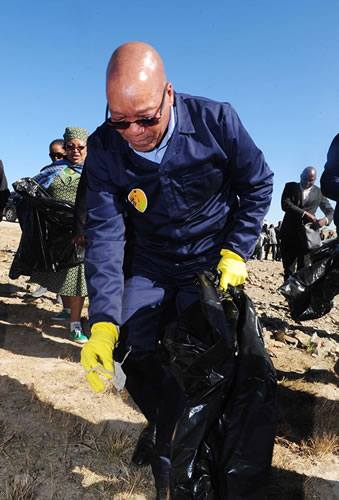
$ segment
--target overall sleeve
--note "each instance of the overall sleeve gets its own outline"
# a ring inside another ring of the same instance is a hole
[[[6,176],[5,176],[3,164],[1,160],[0,161],[0,210],[1,214],[6,205],[10,192],[8,188]]]
[[[261,150],[259,150],[245,129],[234,109],[230,106],[225,115],[224,128],[224,139],[229,162],[228,169],[232,187],[238,197],[238,205],[231,219],[224,248],[232,250],[246,260],[252,255],[259,234],[261,230],[263,220],[269,209],[273,188],[273,173],[268,166]]]
[[[85,268],[89,299],[89,319],[91,324],[98,322],[107,321],[119,325],[121,321],[121,310],[124,282],[122,269],[124,256],[125,234],[125,229],[122,206],[119,202],[118,192],[111,180],[106,159],[94,142],[90,140],[86,165],[88,181],[87,198],[87,219],[85,231],[86,243]],[[109,161],[114,161],[112,154]]]
[[[326,197],[322,195],[320,204],[319,206],[322,211],[327,219],[328,221],[328,226],[333,220],[333,213],[334,211],[331,205]]]
[[[335,201],[339,201],[339,133],[333,140],[329,149],[327,157],[327,162],[323,173],[320,182],[323,195]]]

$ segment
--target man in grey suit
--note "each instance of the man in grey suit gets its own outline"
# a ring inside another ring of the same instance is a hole
[[[333,209],[326,197],[322,195],[320,188],[314,185],[316,178],[316,169],[313,167],[307,167],[302,172],[300,178],[300,183],[294,182],[290,182],[286,184],[282,195],[281,203],[282,209],[285,213],[280,232],[281,242],[281,254],[284,270],[285,281],[294,271],[297,263],[297,270],[301,269],[309,264],[309,251],[307,248],[305,234],[302,227],[307,223],[311,222],[313,227],[318,230],[322,227],[331,223],[333,218]],[[319,207],[324,214],[326,216],[318,220],[315,214]]]

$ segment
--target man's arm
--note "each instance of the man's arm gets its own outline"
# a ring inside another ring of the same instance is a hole
[[[281,199],[281,207],[284,212],[289,213],[296,215],[302,216],[305,212],[303,208],[299,207],[296,203],[295,197],[293,192],[295,188],[295,183],[287,183],[284,188]]]
[[[339,201],[339,133],[333,140],[330,146],[327,157],[327,162],[324,168],[325,168],[320,180],[321,190],[323,195],[335,201]]]
[[[333,216],[334,210],[329,201],[323,194],[321,197],[321,201],[319,207],[324,214],[325,218],[320,219],[317,221],[320,227],[331,224],[333,220]]]
[[[111,322],[119,326],[121,319],[121,307],[124,284],[122,267],[124,258],[125,230],[122,208],[118,200],[118,196],[111,181],[103,152],[96,144],[95,137],[89,139],[88,155],[86,161],[88,181],[87,198],[87,219],[85,231],[87,244],[85,258],[85,268],[89,299],[89,319],[91,324],[102,322]],[[114,160],[111,154],[109,162]]]
[[[265,161],[263,153],[257,147],[243,126],[235,110],[231,106],[226,109],[224,121],[224,135],[225,151],[229,158],[227,167],[232,187],[238,198],[239,202],[229,225],[224,248],[234,252],[246,260],[252,255],[259,234],[261,230],[262,222],[269,209],[273,187],[273,174]]]
[[[0,215],[1,213],[0,222],[2,218],[2,212],[5,207],[10,194],[10,192],[8,188],[7,180],[4,171],[4,169],[2,161],[0,159]]]

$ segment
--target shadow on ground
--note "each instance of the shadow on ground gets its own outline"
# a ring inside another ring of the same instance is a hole
[[[91,499],[97,498],[104,499],[118,498],[121,493],[145,494],[153,488],[150,466],[139,470],[129,463],[141,425],[119,420],[108,420],[95,424],[83,418],[55,408],[49,403],[41,401],[32,389],[7,376],[0,376],[0,497],[8,489],[13,489],[15,478],[27,474],[28,479],[34,481],[34,495],[26,498],[53,498],[56,493],[58,498]],[[15,495],[4,498],[17,498]]]

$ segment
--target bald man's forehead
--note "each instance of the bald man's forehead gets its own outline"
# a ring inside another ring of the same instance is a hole
[[[135,117],[150,116],[155,113],[160,104],[161,94],[164,90],[164,86],[150,87],[148,85],[138,86],[131,84],[118,85],[114,80],[110,84],[107,85],[107,98],[109,107],[111,114],[117,119],[123,117]]]

